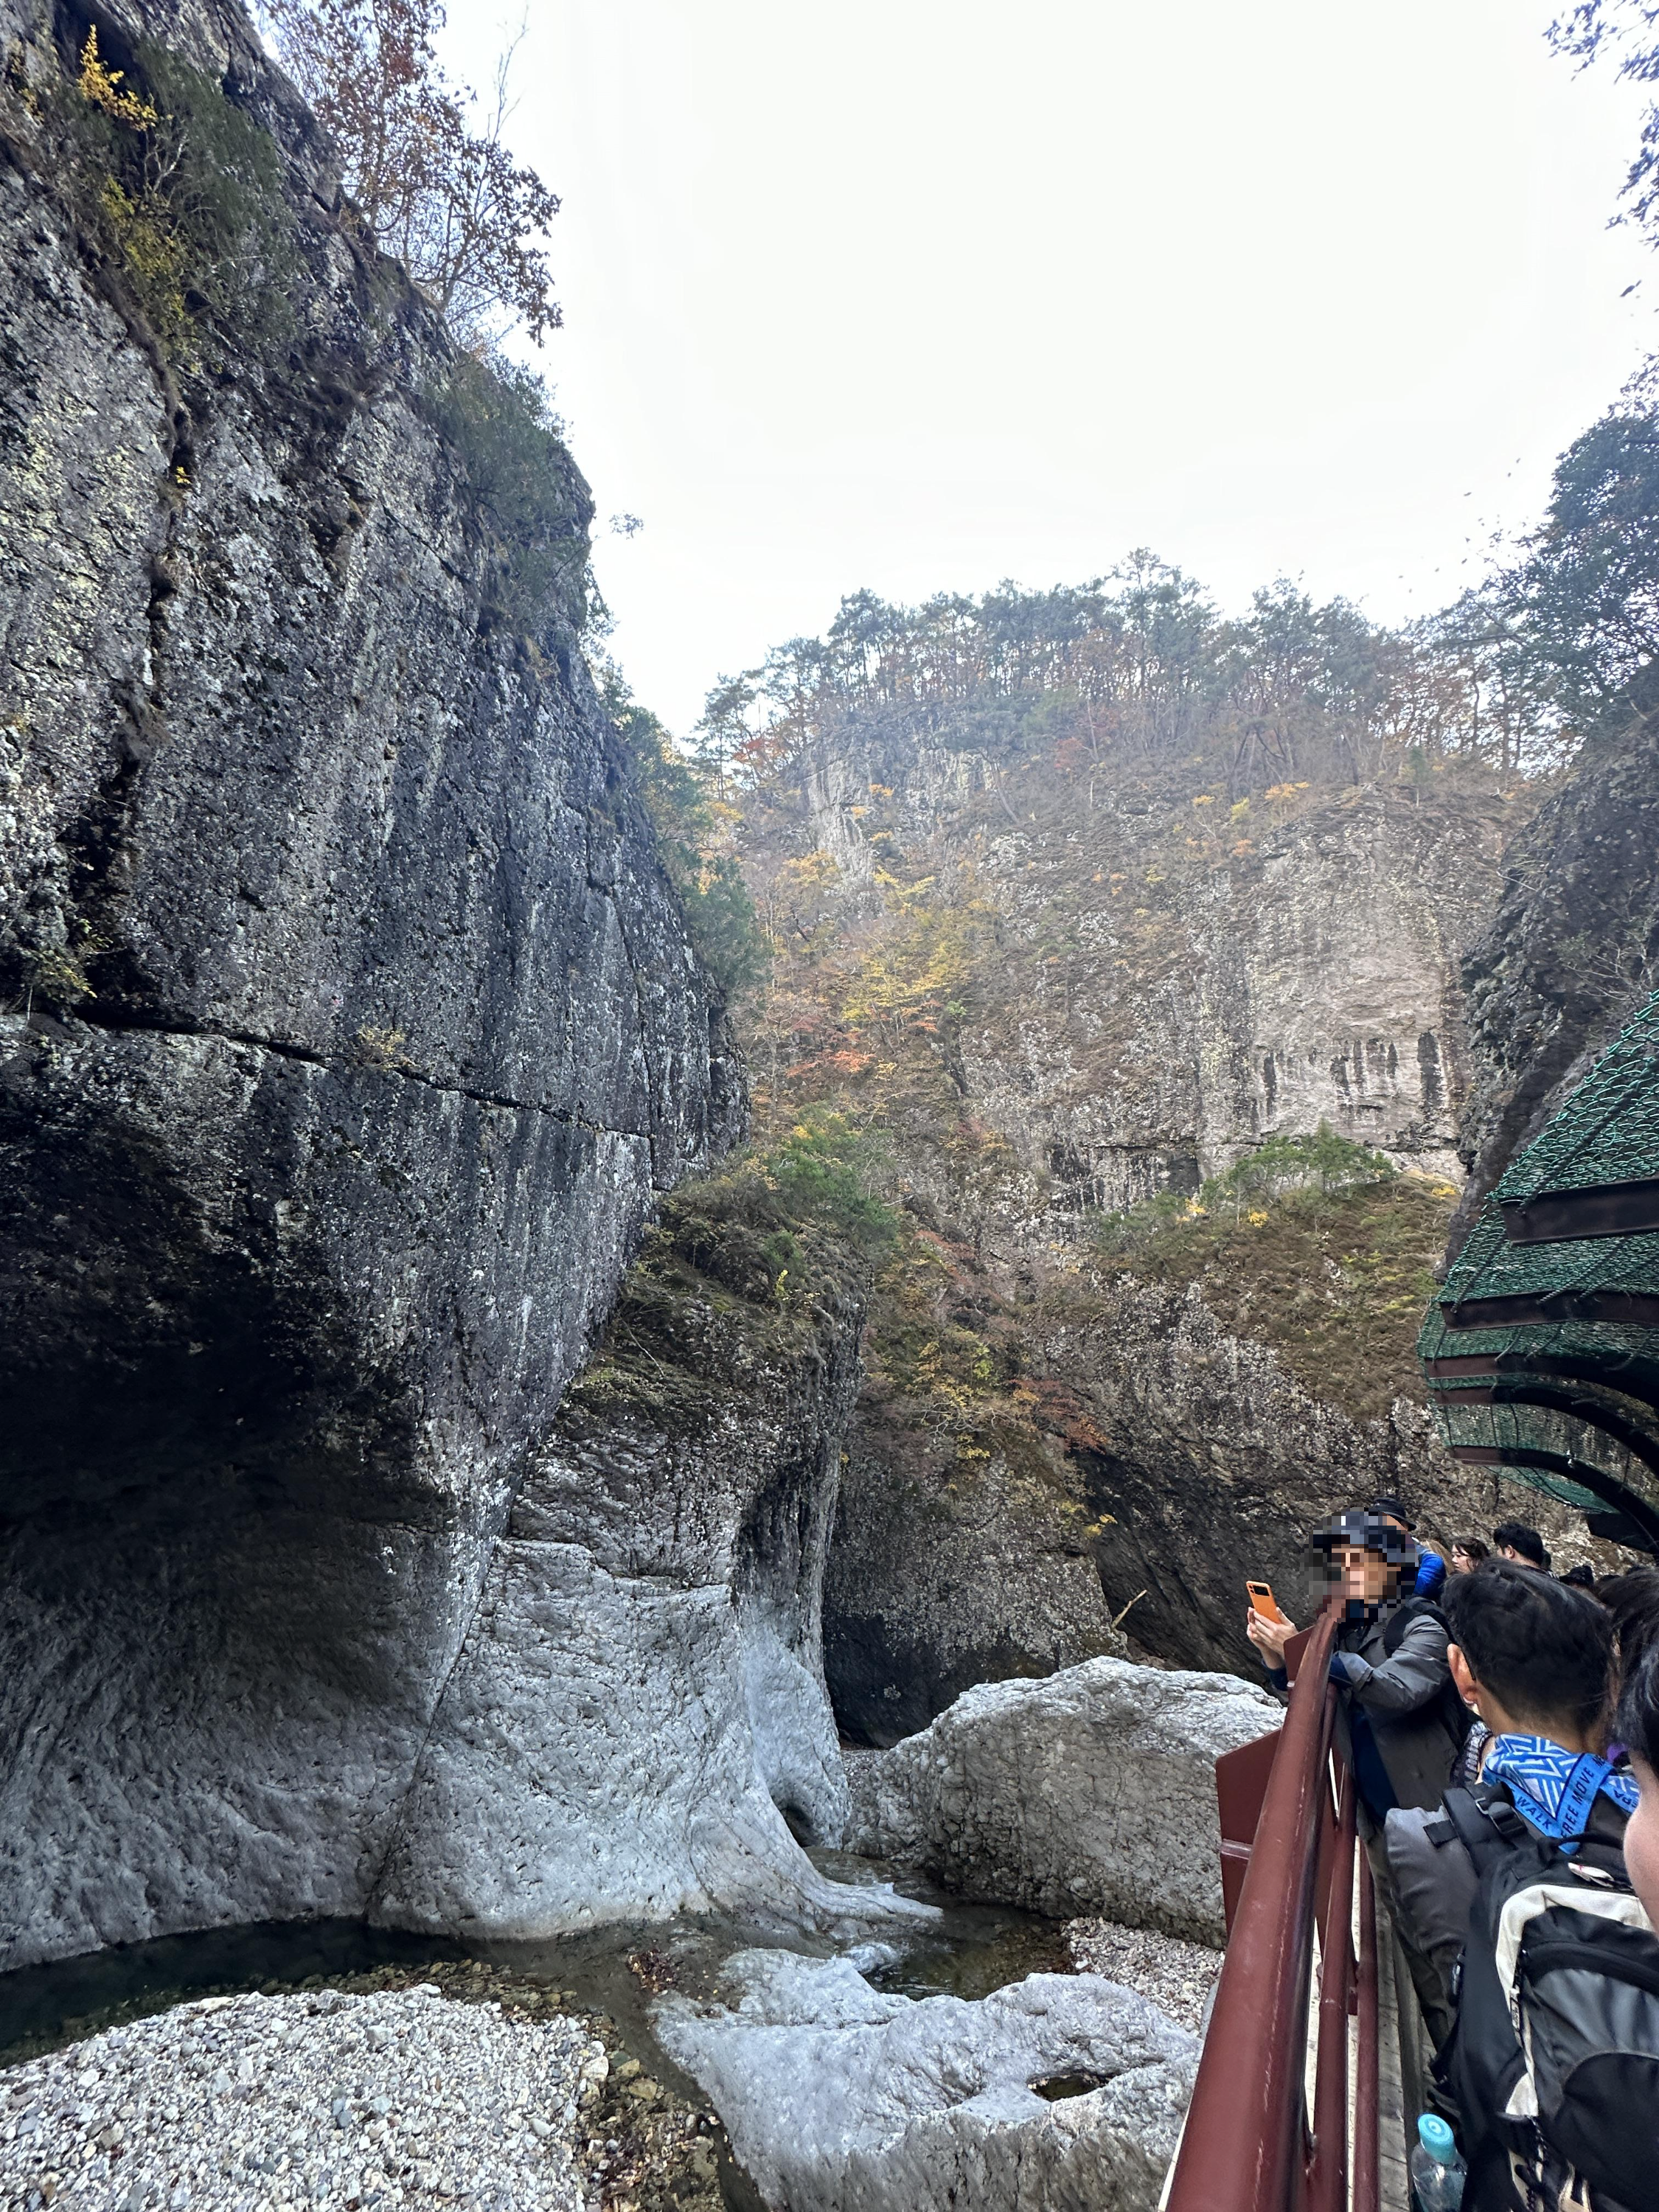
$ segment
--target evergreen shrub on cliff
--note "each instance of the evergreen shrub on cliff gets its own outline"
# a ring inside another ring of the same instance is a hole
[[[899,1232],[896,1219],[872,1192],[872,1148],[842,1116],[810,1115],[779,1142],[750,1146],[707,1176],[690,1180],[665,1198],[625,1279],[599,1353],[572,1389],[571,1406],[611,1415],[623,1402],[646,1407],[684,1436],[716,1419],[726,1394],[716,1384],[720,1366],[740,1344],[739,1368],[776,1353],[794,1358],[827,1320],[857,1315],[872,1274]]]
[[[799,1121],[767,1144],[753,1146],[708,1176],[687,1184],[665,1204],[659,1231],[703,1273],[744,1296],[784,1304],[808,1294],[815,1274],[867,1276],[890,1252],[899,1235],[898,1218],[872,1188],[878,1156],[875,1142],[837,1112],[810,1109]]]
[[[573,635],[580,635],[594,612],[595,596],[589,568],[586,501],[546,388],[534,372],[494,353],[482,359],[463,353],[453,358],[445,379],[425,395],[425,410],[462,465],[495,542],[489,585],[495,614],[502,626],[532,636],[544,629],[549,612],[560,616]]]
[[[1323,1120],[1314,1134],[1273,1134],[1224,1172],[1205,1181],[1195,1196],[1168,1190],[1125,1213],[1102,1216],[1095,1232],[1099,1249],[1107,1255],[1134,1251],[1171,1226],[1214,1215],[1228,1218],[1237,1227],[1243,1218],[1259,1227],[1267,1218],[1262,1209],[1291,1193],[1312,1193],[1325,1196],[1357,1186],[1389,1181],[1400,1172],[1385,1153],[1340,1136]]]

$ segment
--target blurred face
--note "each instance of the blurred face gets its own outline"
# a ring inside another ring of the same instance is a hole
[[[1641,1759],[1632,1754],[1631,1764],[1640,1790],[1640,1802],[1626,1830],[1624,1855],[1632,1886],[1652,1923],[1659,1928],[1659,1776]]]
[[[1375,1606],[1395,1593],[1399,1571],[1379,1553],[1356,1546],[1334,1548],[1331,1556],[1332,1576],[1344,1602],[1361,1602]]]
[[[1455,1574],[1466,1574],[1473,1572],[1476,1563],[1462,1547],[1452,1546],[1449,1555],[1449,1571]]]

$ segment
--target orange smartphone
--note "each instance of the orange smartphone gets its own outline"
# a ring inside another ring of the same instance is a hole
[[[1247,1581],[1247,1590],[1252,1609],[1261,1617],[1273,1622],[1285,1622],[1287,1619],[1278,1604],[1270,1586],[1262,1582]]]

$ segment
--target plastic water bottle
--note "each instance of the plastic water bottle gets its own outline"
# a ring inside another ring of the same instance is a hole
[[[1414,2201],[1419,2212],[1457,2212],[1462,2202],[1466,2175],[1465,2163],[1456,2150],[1451,2126],[1437,2114],[1421,2114],[1418,2123],[1419,2141],[1410,2154],[1410,2173]]]

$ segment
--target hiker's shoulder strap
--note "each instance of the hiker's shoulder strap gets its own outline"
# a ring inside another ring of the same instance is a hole
[[[1429,1598],[1410,1598],[1395,1608],[1384,1625],[1383,1644],[1385,1654],[1390,1657],[1397,1651],[1409,1628],[1419,1620],[1431,1620],[1449,1630],[1445,1617],[1440,1607]]]
[[[1504,1793],[1498,1790],[1481,1786],[1477,1792],[1462,1788],[1449,1789],[1443,1796],[1443,1813],[1474,1862],[1478,1874],[1484,1876],[1489,1868],[1508,1856],[1518,1844],[1536,1839]]]

